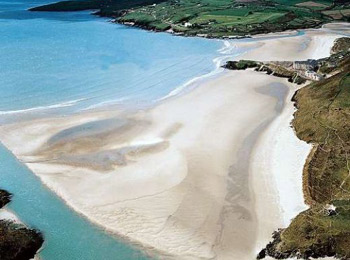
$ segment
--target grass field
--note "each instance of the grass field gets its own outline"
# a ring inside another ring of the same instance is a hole
[[[303,0],[257,0],[253,1],[231,0],[135,0],[130,1],[106,0],[101,1],[95,0],[83,0],[78,2],[73,0],[45,6],[33,10],[61,10],[74,9],[74,4],[84,9],[84,2],[86,6],[94,6],[97,2],[100,10],[98,14],[105,16],[115,17],[119,23],[133,23],[144,28],[161,31],[171,29],[176,32],[180,32],[187,35],[193,35],[204,34],[211,37],[234,36],[240,36],[304,28],[316,27],[324,23],[330,22],[335,19],[346,20],[350,18],[350,13],[344,8],[344,4],[333,4],[332,6],[333,1],[321,0],[307,1]]]
[[[120,22],[125,22],[132,21],[137,23],[142,22],[134,16],[137,13],[147,13],[153,15],[157,19],[169,24],[174,30],[184,32],[189,35],[204,34],[214,37],[233,35],[241,35],[263,33],[275,31],[282,31],[288,29],[315,27],[325,22],[330,22],[333,18],[322,13],[323,9],[329,7],[333,1],[301,1],[297,0],[289,1],[280,0],[270,1],[258,1],[248,2],[221,0],[208,0],[204,1],[194,0],[180,0],[178,1],[167,1],[155,6],[149,6],[135,9],[119,19]],[[303,3],[307,3],[306,6],[299,6]]]
[[[215,21],[217,24],[225,26],[243,25],[247,24],[262,23],[268,21],[273,21],[285,15],[285,13],[279,12],[255,12],[249,15],[245,14],[246,15],[236,15],[220,14],[228,11],[218,11],[212,12],[207,14],[205,13],[200,16],[193,19],[189,20],[190,23],[197,24],[209,23],[211,21]],[[236,13],[234,10],[232,13]]]
[[[349,71],[350,59],[347,59],[347,69],[335,76],[327,80],[315,83],[300,90],[296,96],[298,108],[293,124],[300,139],[316,144],[314,150],[304,173],[304,189],[307,200],[311,207],[297,216],[288,228],[281,232],[280,241],[273,246],[280,253],[298,255],[305,259],[312,257],[337,256],[341,259],[350,259],[350,253],[350,163],[350,87],[350,75]],[[331,205],[332,211],[328,211]]]
[[[295,251],[298,247],[299,255],[306,256],[312,255],[317,257],[322,256],[333,256],[344,257],[340,259],[348,259],[350,256],[350,250],[349,246],[350,238],[350,200],[339,200],[332,203],[337,212],[333,215],[328,212],[327,208],[322,206],[314,207],[300,214],[292,223],[281,235],[282,242],[280,245],[280,250],[284,252],[291,251]]]
[[[269,255],[283,259],[295,256],[305,259],[329,256],[336,256],[340,259],[350,259],[350,131],[350,38],[339,39],[332,51],[340,53],[326,60],[333,62],[336,58],[338,66],[330,68],[328,73],[337,72],[334,76],[311,84],[299,90],[294,98],[298,109],[293,120],[293,124],[296,134],[300,139],[313,144],[314,148],[309,157],[304,168],[303,179],[303,184],[305,201],[310,205],[309,209],[299,214],[286,229],[281,231],[267,247],[266,251]]]
[[[349,9],[345,9],[333,10],[323,11],[322,13],[331,17],[334,19],[344,19],[342,18],[348,19],[346,18],[350,17],[350,7]]]

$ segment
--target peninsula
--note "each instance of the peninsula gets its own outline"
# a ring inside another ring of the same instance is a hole
[[[350,252],[347,242],[350,236],[350,210],[349,192],[350,188],[349,151],[350,138],[349,133],[350,127],[348,123],[350,114],[349,107],[350,94],[349,90],[350,82],[350,38],[345,37],[337,39],[331,51],[332,56],[316,60],[289,62],[269,62],[265,63],[245,60],[226,62],[225,68],[235,70],[253,68],[257,71],[264,72],[279,77],[287,77],[291,82],[298,77],[310,80],[314,82],[298,90],[292,99],[297,109],[293,122],[293,126],[297,135],[300,139],[312,144],[313,148],[307,160],[303,174],[303,186],[305,201],[311,208],[299,214],[286,229],[280,229],[273,234],[274,241],[269,243],[266,248],[259,253],[258,260],[268,255],[278,259],[284,259],[295,257],[305,259],[332,256],[336,256],[341,259],[346,259],[350,258]]]
[[[229,38],[254,37],[238,41],[223,41],[227,48],[240,48],[247,51],[227,62],[218,74],[200,82],[187,93],[164,100],[146,109],[124,110],[113,106],[62,116],[51,116],[11,122],[0,126],[0,140],[21,161],[72,208],[94,223],[142,248],[151,255],[179,259],[237,259],[248,260],[269,257],[280,259],[295,257],[305,259],[329,256],[344,259],[350,258],[348,243],[350,236],[350,157],[349,92],[350,76],[350,40],[342,35],[349,34],[350,6],[348,1],[256,0],[205,0],[144,0],[128,1],[106,0],[72,0],[36,7],[30,11],[64,11],[97,10],[95,14],[112,18],[117,23],[187,36],[201,36],[209,38]],[[292,30],[309,28],[297,34]],[[253,35],[272,33],[269,37]]]
[[[340,259],[350,259],[350,250],[348,243],[350,236],[350,172],[349,163],[350,127],[349,123],[350,111],[350,38],[339,38],[332,49],[333,55],[329,58],[323,60],[319,70],[326,74],[326,79],[311,84],[297,91],[293,98],[297,110],[292,123],[298,137],[307,142],[313,144],[313,148],[307,160],[303,174],[303,187],[305,199],[310,208],[297,216],[292,222],[289,227],[274,234],[274,241],[267,246],[266,253],[279,259],[283,259],[295,256],[304,259],[331,256],[335,256]]]
[[[275,77],[259,71],[243,70],[238,71],[224,70],[217,76],[199,83],[198,87],[188,93],[164,101],[154,107],[145,110],[125,111],[112,107],[99,110],[83,111],[74,115],[42,118],[11,123],[0,127],[0,140],[48,186],[66,201],[68,205],[95,223],[141,247],[150,254],[185,259],[254,259],[271,239],[271,234],[279,228],[286,227],[291,219],[306,208],[302,191],[302,170],[311,146],[297,139],[289,125],[294,109],[291,99],[297,86],[284,78]],[[278,36],[254,41],[232,41],[236,47],[252,49],[236,58],[261,62],[310,59],[319,60],[328,57],[335,39],[339,37],[336,30],[348,30],[347,25],[339,24],[327,30],[306,30],[304,34],[291,37]]]
[[[350,21],[350,3],[345,0],[317,0],[313,1],[297,0],[290,1],[280,0],[223,0],[219,1],[211,0],[145,0],[129,1],[107,0],[102,1],[96,0],[85,0],[81,1],[71,0],[32,8],[31,11],[71,11],[96,9],[95,14],[113,18],[115,22],[144,28],[150,30],[171,32],[177,34],[189,36],[216,37],[238,37],[290,30],[319,27],[323,24],[335,21]]]

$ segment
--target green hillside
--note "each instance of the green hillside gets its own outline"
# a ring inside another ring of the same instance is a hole
[[[243,36],[247,35],[281,31],[292,29],[296,29],[316,27],[322,24],[336,20],[341,20],[345,21],[350,19],[350,7],[348,2],[320,0],[311,1],[295,0],[290,1],[284,0],[170,0],[135,0],[131,1],[123,0],[105,0],[101,1],[93,0],[75,0],[73,1],[65,1],[30,9],[34,11],[71,11],[91,9],[98,9],[97,14],[116,18],[116,22],[130,24],[152,30],[163,31],[171,29],[172,32],[188,35],[205,35],[208,37]]]
[[[329,256],[336,256],[340,259],[350,259],[350,124],[350,38],[343,38],[338,40],[333,50],[339,52],[324,60],[324,64],[329,67],[328,73],[333,76],[311,84],[297,91],[294,100],[298,109],[293,120],[293,125],[298,138],[314,145],[313,150],[310,154],[305,166],[303,176],[303,185],[305,201],[311,208],[299,214],[286,229],[274,234],[274,239],[258,257],[262,258],[266,254],[279,259],[284,259],[295,256],[305,259]],[[328,66],[335,63],[337,66]]]

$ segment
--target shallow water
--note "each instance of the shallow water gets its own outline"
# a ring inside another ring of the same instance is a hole
[[[45,115],[53,110],[61,113],[65,113],[103,106],[109,104],[138,105],[151,104],[173,93],[191,79],[210,73],[218,66],[213,61],[221,52],[226,55],[233,55],[243,51],[230,46],[224,52],[222,41],[193,38],[174,37],[168,34],[148,32],[111,23],[104,19],[91,16],[88,12],[68,13],[36,13],[26,12],[27,8],[49,2],[42,0],[24,0],[6,1],[0,0],[0,124],[6,122],[14,116],[31,113]],[[149,259],[139,251],[100,230],[68,208],[63,201],[42,185],[40,181],[5,148],[0,145],[0,188],[6,189],[14,194],[13,202],[9,206],[25,223],[42,231],[45,237],[45,244],[39,256],[44,260],[79,259],[90,260],[129,259]],[[77,129],[72,129],[57,138],[69,138]],[[83,127],[95,128],[92,124]]]
[[[0,115],[12,114],[16,111],[38,108],[42,109],[50,106],[54,108],[65,107],[82,109],[106,104],[121,103],[141,104],[154,101],[163,97],[192,78],[211,72],[215,67],[213,59],[219,55],[218,51],[223,45],[221,41],[193,38],[175,37],[165,33],[153,33],[112,23],[105,19],[92,16],[89,12],[53,13],[27,12],[26,8],[44,3],[45,1],[20,0],[14,1],[6,1],[0,0],[0,76],[1,80],[0,93]]]
[[[13,156],[7,149],[0,145],[0,187],[9,191],[14,194],[13,200],[8,207],[15,212],[22,221],[30,226],[43,231],[45,238],[44,246],[39,255],[44,260],[111,260],[140,259],[138,260],[151,259],[141,253],[139,250],[135,249],[91,224],[86,220],[78,215],[66,206],[63,201],[41,184],[40,180]]]
[[[214,58],[219,55],[218,50],[223,46],[222,42],[202,39],[174,37],[167,34],[157,34],[113,24],[104,19],[91,16],[88,12],[68,13],[30,13],[25,9],[48,2],[28,0],[6,1],[0,0],[0,124],[6,122],[15,115],[27,116],[27,112],[44,115],[54,109],[62,113],[121,102],[135,105],[153,102],[167,95],[175,89],[194,77],[209,73],[215,69]],[[45,237],[45,243],[40,255],[43,260],[134,259],[149,259],[138,250],[97,228],[68,208],[63,201],[41,184],[40,180],[23,165],[5,148],[0,145],[0,187],[13,193],[14,197],[9,206],[23,222],[42,231]]]

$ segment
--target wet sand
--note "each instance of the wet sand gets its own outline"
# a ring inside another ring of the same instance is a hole
[[[275,82],[281,84],[284,80],[249,71],[237,72],[227,71],[219,77],[206,82],[202,86],[179,98],[173,99],[147,111],[140,111],[129,114],[105,112],[69,117],[46,119],[6,126],[4,132],[12,132],[17,140],[32,139],[38,142],[27,142],[13,150],[17,156],[51,188],[67,201],[69,205],[103,227],[144,246],[181,259],[228,259],[232,258],[247,259],[254,256],[257,224],[253,193],[248,172],[251,151],[259,133],[264,129],[276,114],[278,99],[274,91],[270,93],[262,90]],[[7,146],[9,142],[2,138]]]
[[[167,100],[153,108],[128,112],[109,109],[70,116],[39,119],[0,126],[0,140],[50,188],[65,200],[67,204],[95,223],[151,252],[157,252],[167,259],[254,259],[258,251],[269,241],[272,231],[287,224],[291,217],[304,207],[301,185],[302,168],[310,147],[298,141],[289,125],[294,109],[290,99],[296,88],[285,80],[252,71],[225,71],[218,76],[205,81],[189,93]],[[244,44],[255,49],[237,58],[247,58],[259,60],[290,60],[325,57],[329,54],[335,35],[313,30],[302,36],[248,43],[231,42],[231,44]],[[292,188],[284,191],[285,184],[293,183]],[[286,196],[293,198],[286,203]]]

